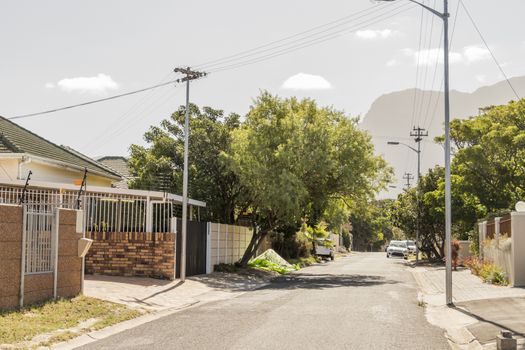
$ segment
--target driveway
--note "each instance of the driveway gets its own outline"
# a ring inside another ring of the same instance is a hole
[[[87,345],[83,349],[295,349],[449,349],[442,330],[427,323],[424,314],[424,308],[418,305],[416,282],[401,259],[386,259],[383,253],[363,253],[304,269],[295,274],[275,279],[271,284],[233,299],[214,302],[187,309]]]

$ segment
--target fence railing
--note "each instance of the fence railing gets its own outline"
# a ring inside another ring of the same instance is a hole
[[[53,206],[38,204],[29,204],[24,206],[25,224],[24,230],[25,242],[25,265],[24,274],[52,272],[54,267],[53,260],[53,252],[56,248],[56,237],[53,237],[53,228],[55,215],[53,211]]]
[[[106,192],[87,192],[81,196],[80,209],[84,210],[84,227],[86,232],[171,232],[171,217],[181,217],[182,209],[181,204],[174,200],[167,199],[161,196],[156,197],[123,193],[115,193],[116,191]],[[31,204],[34,210],[53,212],[53,208],[77,209],[77,192],[71,190],[28,188],[24,196],[24,203]],[[23,193],[22,187],[0,185],[0,203],[18,204]]]

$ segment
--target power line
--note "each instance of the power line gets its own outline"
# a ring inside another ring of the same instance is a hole
[[[129,123],[132,121],[127,120],[128,116],[133,115],[137,112],[137,115],[144,111],[144,106],[158,90],[150,90],[149,94],[146,94],[139,99],[129,108],[117,118],[111,121],[111,123],[93,138],[84,144],[81,148],[91,147],[94,143],[101,144],[98,141],[104,138],[109,138],[114,132],[114,130],[121,130],[125,122]],[[157,84],[164,82],[174,72],[170,72],[163,77],[163,78],[159,80]],[[131,120],[135,120],[135,116],[133,116]],[[114,128],[118,127],[118,129]]]
[[[493,52],[488,45],[480,30],[463,1],[459,0],[459,1],[470,20],[473,26],[477,32],[486,48],[489,52],[493,60],[499,69],[501,73],[505,79],[507,83],[515,95],[517,99],[521,99],[520,95],[517,92],[502,68],[495,56]]]
[[[202,63],[196,66],[195,67],[200,69],[206,67],[207,70],[211,66],[213,66],[220,62],[223,63],[230,61],[235,57],[239,58],[243,57],[252,52],[261,52],[260,50],[271,46],[300,36],[306,34],[313,32],[318,29],[330,26],[330,25],[337,24],[329,28],[330,29],[343,25],[348,23],[350,19],[356,16],[364,13],[369,12],[381,6],[380,4],[376,4],[376,5],[349,15],[327,23],[312,28],[265,44],[227,56]],[[316,35],[327,31],[327,28],[321,32],[314,35]],[[336,24],[340,22],[344,23]]]
[[[79,107],[97,103],[115,99],[122,97],[131,95],[143,92],[176,83],[178,80],[170,80],[170,81],[152,86],[138,90],[133,91],[100,99],[90,101],[68,106],[64,107],[57,108],[50,110],[28,114],[6,118],[12,120],[26,118],[52,113],[65,110]]]
[[[425,102],[427,95],[427,80],[430,63],[430,55],[432,46],[434,27],[434,23],[436,16],[429,13],[431,17],[430,30],[428,37],[428,42],[426,54],[425,71],[424,69],[423,85],[421,97],[420,102],[418,106],[418,123],[420,123],[423,116],[423,113]],[[433,8],[436,8],[436,0],[434,0],[433,4]],[[426,115],[425,118],[426,120]]]
[[[344,32],[353,32],[366,27],[372,24],[378,23],[404,12],[416,6],[414,5],[404,4],[395,9],[384,13],[371,19],[366,20],[358,24],[359,26],[344,29],[333,32],[329,34],[294,45],[263,56],[232,64],[216,68],[211,70],[211,73],[215,73],[221,71],[234,69],[260,62],[308,47],[325,42],[337,37]],[[396,10],[400,10],[391,14],[390,13]],[[387,17],[382,17],[389,14]],[[409,7],[405,6],[409,5]]]
[[[421,11],[421,16],[419,34],[419,41],[417,53],[417,56],[416,75],[414,93],[412,115],[411,124],[415,124],[414,123],[416,112],[417,99],[418,93],[419,73],[421,54],[422,41],[423,33],[423,27],[425,10],[422,6]]]
[[[457,5],[455,17],[450,36],[449,44],[449,48],[451,52],[457,21],[459,13],[459,0]],[[435,118],[438,106],[439,99],[440,95],[438,92],[432,116],[428,127],[429,129],[432,124],[432,123]],[[442,90],[444,82],[444,77],[442,77],[441,80],[440,87],[440,91]]]
[[[257,57],[253,60],[238,62],[234,64],[221,67],[218,67],[214,72],[238,68],[247,65],[263,61],[279,56],[307,47],[332,39],[340,33],[349,30],[346,27],[345,29],[333,32],[333,33],[284,49],[262,57]],[[45,111],[21,115],[8,118],[14,120],[48,114],[74,108],[102,102],[127,96],[162,87],[177,82],[177,80],[172,80],[165,83],[158,84],[153,86],[121,94],[68,106]],[[385,18],[380,17],[392,12],[391,10],[374,17],[379,20],[366,24],[370,25],[386,19],[405,11],[399,11]],[[342,20],[340,19],[327,24],[315,27],[302,33],[305,33],[311,32],[318,28],[329,25]],[[375,9],[377,6],[359,12],[348,17],[353,16]],[[293,37],[300,35],[301,33],[299,33],[277,41],[275,42],[281,42]],[[408,4],[404,4],[393,9],[393,10],[400,9],[406,6]],[[270,45],[272,43],[261,46],[262,47]],[[315,34],[318,35],[324,32],[322,32]],[[232,57],[236,55],[232,55],[227,57]],[[218,62],[222,59],[219,59],[215,62]],[[361,24],[367,23],[365,22],[359,23]]]

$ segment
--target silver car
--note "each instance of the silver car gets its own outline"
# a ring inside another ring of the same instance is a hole
[[[415,255],[417,251],[417,248],[415,242],[416,241],[408,240],[405,242],[407,243],[407,247],[409,254],[411,254]]]
[[[389,258],[393,256],[397,256],[402,257],[405,259],[408,259],[408,253],[409,255],[408,247],[406,241],[391,241],[387,249],[387,258]]]

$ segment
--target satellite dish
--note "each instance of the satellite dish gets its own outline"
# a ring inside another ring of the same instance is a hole
[[[525,212],[525,202],[521,201],[518,201],[515,206],[516,211],[519,212]]]

